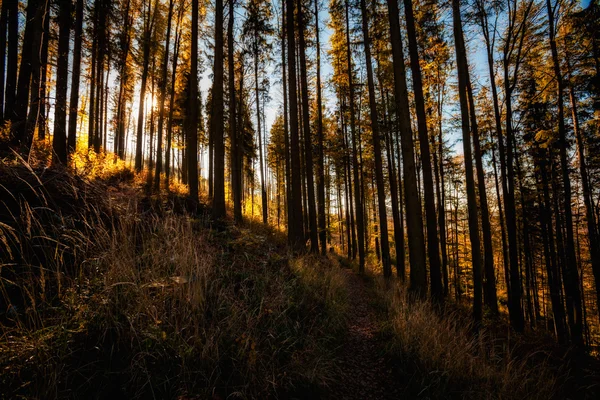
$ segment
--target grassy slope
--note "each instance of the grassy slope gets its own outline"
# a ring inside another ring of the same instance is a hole
[[[123,178],[132,179],[125,170],[97,174],[94,182],[58,170],[32,169],[19,163],[0,165],[0,190],[14,194],[0,208],[0,259],[2,263],[2,311],[0,318],[0,385],[3,397],[72,398],[115,397],[170,398],[179,396],[224,397],[235,393],[242,397],[306,395],[334,377],[333,350],[345,323],[344,288],[337,272],[326,260],[301,257],[289,258],[282,233],[250,223],[242,229],[224,223],[214,227],[203,211],[191,215],[181,209],[182,200],[174,195],[169,198],[145,198]]]
[[[149,197],[141,192],[138,179],[122,165],[81,159],[77,174],[16,161],[0,161],[0,397],[51,398],[194,398],[337,397],[322,387],[340,379],[339,346],[345,344],[346,321],[354,316],[348,305],[347,283],[334,260],[288,254],[283,233],[251,221],[239,228],[227,222],[214,224],[202,208],[191,215],[180,195]],[[430,303],[410,301],[402,285],[368,278],[374,313],[386,346],[378,350],[392,358],[390,379],[399,380],[406,397],[445,398],[544,398],[569,396],[578,398],[598,391],[597,372],[575,366],[579,359],[565,353],[551,354],[557,349],[530,341],[504,340],[490,330],[478,337],[473,335],[464,312],[457,310],[442,318]]]

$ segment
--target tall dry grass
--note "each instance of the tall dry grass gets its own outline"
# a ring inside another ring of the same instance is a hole
[[[526,356],[518,355],[508,347],[505,340],[495,340],[492,334],[483,328],[476,333],[468,319],[457,311],[440,313],[431,302],[414,299],[403,284],[390,285],[378,279],[378,290],[384,301],[389,315],[390,353],[396,357],[397,372],[402,378],[408,394],[424,398],[516,399],[545,399],[556,398],[560,392],[560,378],[566,371],[551,371],[547,364],[548,356],[533,352]]]
[[[63,170],[0,163],[0,189],[12,193],[11,202],[0,205],[0,281],[2,309],[0,316],[0,397],[51,398],[174,398],[180,396],[247,398],[304,395],[317,392],[319,386],[330,382],[335,372],[334,349],[344,325],[344,287],[327,260],[295,259],[287,254],[278,233],[268,229],[240,228],[224,225],[219,232],[207,228],[213,223],[203,214],[189,214],[163,205],[159,213],[131,186],[117,188],[111,184],[122,179],[106,173],[98,180],[80,178]]]

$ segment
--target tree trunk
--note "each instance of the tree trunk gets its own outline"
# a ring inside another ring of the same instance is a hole
[[[443,290],[436,217],[435,202],[429,143],[429,137],[427,127],[421,70],[419,60],[418,48],[413,11],[412,0],[404,0],[408,41],[409,45],[410,61],[415,99],[419,138],[421,162],[423,170],[424,201],[426,214],[427,246],[430,268],[430,274],[431,296],[435,299],[439,301],[443,298]]]
[[[574,242],[571,196],[571,187],[567,151],[568,143],[566,137],[566,129],[564,121],[564,111],[563,96],[564,84],[560,66],[555,34],[555,8],[551,4],[551,0],[546,0],[548,16],[548,32],[555,77],[557,81],[557,92],[559,147],[559,152],[564,191],[564,210],[566,234],[566,244],[565,285],[566,297],[572,339],[575,345],[583,347],[583,338],[582,303],[579,285],[579,273],[577,269]]]
[[[67,164],[67,137],[66,122],[68,67],[69,47],[71,23],[71,0],[60,0],[59,5],[59,35],[57,65],[56,88],[56,97],[53,146],[53,161],[64,164]]]
[[[316,60],[317,86],[316,90],[317,100],[317,134],[318,150],[317,173],[317,180],[316,184],[317,188],[318,219],[319,239],[321,251],[321,255],[326,255],[327,247],[326,241],[327,237],[325,203],[325,179],[324,174],[325,170],[324,151],[323,117],[322,108],[321,77],[321,64],[319,32],[319,1],[315,0],[315,24],[316,46]]]
[[[160,189],[160,176],[162,171],[163,157],[162,153],[163,151],[163,138],[164,116],[164,106],[166,94],[167,82],[167,77],[169,53],[172,19],[173,14],[174,0],[169,0],[169,5],[167,21],[166,39],[163,63],[161,70],[160,90],[160,97],[158,106],[159,108],[159,117],[157,133],[157,151],[156,166],[154,180],[154,190],[158,192]]]
[[[223,99],[223,0],[216,0],[215,19],[215,45],[214,68],[214,77],[213,96],[212,100],[213,110],[214,138],[213,136],[214,150],[214,157],[213,208],[213,218],[223,218],[226,214],[225,203],[225,170],[224,159],[225,155],[224,142]]]
[[[377,189],[378,209],[379,217],[381,254],[384,276],[390,278],[392,273],[389,252],[389,244],[387,220],[386,197],[384,182],[380,136],[377,106],[375,95],[374,82],[371,59],[369,28],[368,25],[368,18],[365,0],[360,1],[361,6],[363,37],[367,74],[371,123],[372,138],[374,150],[375,168],[375,177]]]
[[[312,144],[310,126],[308,88],[306,58],[306,48],[304,30],[304,13],[302,9],[302,2],[298,1],[297,7],[299,46],[300,70],[301,95],[302,107],[302,122],[304,145],[305,171],[307,188],[306,193],[308,209],[309,234],[311,243],[311,252],[318,253],[319,249],[316,206],[315,200],[313,167],[312,148]]]
[[[189,192],[189,200],[195,204],[198,200],[198,140],[197,136],[198,122],[198,21],[199,6],[198,0],[192,0],[192,15],[190,64],[189,87],[189,115],[187,120],[186,139],[186,156]],[[221,54],[220,58],[215,57],[215,63],[219,62],[220,75],[215,71],[215,82],[220,78],[221,98],[221,115],[215,115],[221,125],[221,138],[222,136],[222,125],[223,121],[222,114],[222,53],[223,49],[222,36],[223,11],[222,0],[217,0],[216,5],[216,31],[221,40],[215,42],[215,46],[216,52]]]
[[[77,0],[75,12],[75,22],[74,41],[73,56],[72,75],[69,108],[68,143],[68,154],[72,154],[76,149],[77,121],[79,106],[79,93],[81,69],[82,28],[83,26],[83,14],[84,4],[83,0]]]
[[[228,40],[228,58],[229,80],[229,95],[230,99],[229,120],[229,134],[231,143],[230,148],[231,180],[231,188],[233,197],[234,219],[238,222],[242,222],[241,183],[241,164],[240,138],[237,126],[236,103],[235,78],[234,41],[234,35],[233,31],[234,23],[234,0],[229,0],[229,16],[227,36]]]
[[[15,115],[15,107],[17,84],[18,62],[19,57],[18,53],[19,35],[19,31],[18,0],[3,0],[3,7],[5,4],[7,11],[7,31],[8,45],[6,57],[6,70],[5,97],[4,120],[12,120]]]
[[[355,110],[352,59],[350,36],[349,13],[349,0],[345,0],[346,34],[348,83],[349,85],[349,103],[350,123],[352,143],[352,148],[353,166],[355,215],[359,261],[359,272],[363,274],[365,263],[365,236],[364,211],[362,203],[361,185],[359,177],[359,170],[358,147],[361,143],[358,143],[358,136],[356,133]]]
[[[472,160],[469,106],[468,94],[469,76],[462,26],[459,0],[452,0],[453,24],[458,75],[458,85],[461,113],[461,120],[467,193],[468,211],[469,235],[471,243],[471,253],[473,270],[474,290],[474,297],[473,314],[476,324],[479,324],[482,318],[482,276],[481,255],[477,209],[478,208],[475,190]]]
[[[418,195],[413,138],[410,122],[409,106],[402,43],[400,35],[399,12],[396,0],[387,0],[393,60],[395,97],[401,140],[404,182],[404,191],[406,210],[406,219],[408,235],[410,264],[410,281],[411,289],[421,296],[425,295],[427,291],[427,284],[425,250],[421,205]]]

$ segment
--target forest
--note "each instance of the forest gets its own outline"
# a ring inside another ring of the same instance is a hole
[[[296,398],[309,399],[482,398],[598,398],[600,389],[600,0],[0,0],[0,398]]]

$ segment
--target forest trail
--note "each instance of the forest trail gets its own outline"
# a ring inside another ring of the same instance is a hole
[[[349,316],[347,336],[339,354],[340,364],[340,379],[332,385],[324,398],[337,399],[363,399],[367,400],[398,399],[402,393],[399,380],[395,379],[392,371],[384,355],[385,340],[380,333],[383,315],[376,308],[376,298],[367,281],[351,269],[343,269],[345,276],[348,290]]]

